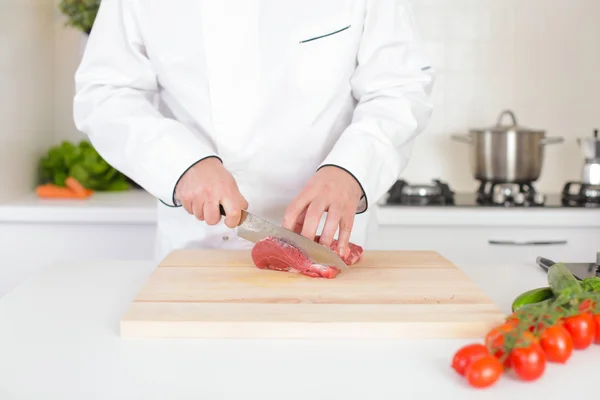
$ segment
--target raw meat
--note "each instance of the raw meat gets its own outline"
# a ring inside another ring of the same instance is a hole
[[[288,243],[278,239],[269,237],[262,240],[255,244],[251,253],[254,264],[261,269],[265,269],[303,274],[312,277],[318,277],[332,279],[336,277],[341,271],[336,267],[331,265],[325,265],[314,263],[309,259],[297,248]],[[351,243],[346,254],[342,259],[347,265],[351,265],[357,262],[361,259],[363,251],[362,247]],[[337,242],[335,239],[330,247],[333,251],[337,251]],[[319,236],[314,239],[318,242]]]
[[[346,251],[345,255],[341,257],[344,262],[348,265],[352,265],[356,263],[362,259],[363,252],[363,248],[361,246],[353,244],[354,243],[349,243],[349,247]],[[338,241],[334,239],[330,247],[331,250],[337,253],[338,251]],[[314,241],[318,242],[320,240],[320,236],[316,236]]]

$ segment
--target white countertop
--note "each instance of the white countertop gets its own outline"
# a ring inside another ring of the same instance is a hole
[[[492,207],[436,207],[382,206],[376,203],[375,207],[379,224],[385,226],[508,226],[600,228],[600,207],[592,209],[586,208],[514,208]],[[100,192],[85,200],[57,200],[39,199],[33,194],[17,201],[0,204],[0,222],[17,223],[57,223],[120,224],[155,224],[158,201],[144,190],[130,190],[132,191],[112,193]]]
[[[534,208],[472,207],[408,207],[380,206],[377,210],[379,225],[386,226],[450,226],[473,227],[562,227],[585,228],[600,228],[600,208]]]
[[[157,200],[145,191],[141,190],[132,190],[124,192],[97,192],[87,199],[83,200],[75,199],[40,199],[34,193],[19,200],[0,204],[0,222],[23,223],[98,223],[109,224],[113,223],[124,224],[154,224],[156,220],[156,214]]]
[[[600,364],[600,346],[575,353],[567,365],[549,365],[543,377],[536,382],[526,383],[505,377],[493,387],[482,391],[469,388],[448,365],[456,349],[472,340],[330,341],[162,340],[122,340],[117,333],[119,318],[154,267],[151,263],[122,262],[100,263],[73,262],[48,268],[0,300],[0,400],[97,400],[266,399],[395,399],[419,399],[426,394],[446,399],[495,399],[530,398],[533,394],[545,399],[592,394]],[[507,314],[513,298],[523,291],[546,284],[546,274],[536,265],[491,265],[483,261],[477,266],[462,267]]]

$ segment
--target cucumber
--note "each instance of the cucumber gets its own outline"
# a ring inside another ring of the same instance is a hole
[[[512,311],[514,312],[520,309],[529,305],[534,304],[550,299],[554,298],[554,293],[551,287],[543,287],[530,290],[521,294],[513,301],[512,306]]]
[[[565,267],[563,263],[555,263],[548,270],[547,277],[548,275],[548,283],[553,292],[555,297],[562,295],[581,294],[583,291],[579,283],[569,270]]]

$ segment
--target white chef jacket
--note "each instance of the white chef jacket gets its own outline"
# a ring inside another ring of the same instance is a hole
[[[252,244],[235,236],[235,230],[223,225],[209,226],[187,213],[176,201],[173,190],[185,170],[206,157],[217,156],[234,177],[249,204],[249,211],[281,224],[286,207],[321,166],[334,165],[347,170],[360,184],[364,195],[359,204],[351,241],[365,245],[369,225],[373,230],[372,208],[394,183],[408,161],[413,141],[429,121],[432,110],[430,96],[434,73],[415,24],[409,0],[103,0],[75,78],[74,121],[106,161],[130,177],[158,199],[157,255],[160,259],[175,248],[210,247],[249,248]]]

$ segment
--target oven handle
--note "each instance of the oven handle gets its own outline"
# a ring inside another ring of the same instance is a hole
[[[567,240],[533,241],[510,241],[492,240],[488,240],[489,245],[506,245],[519,246],[542,245],[562,245],[567,244]]]

